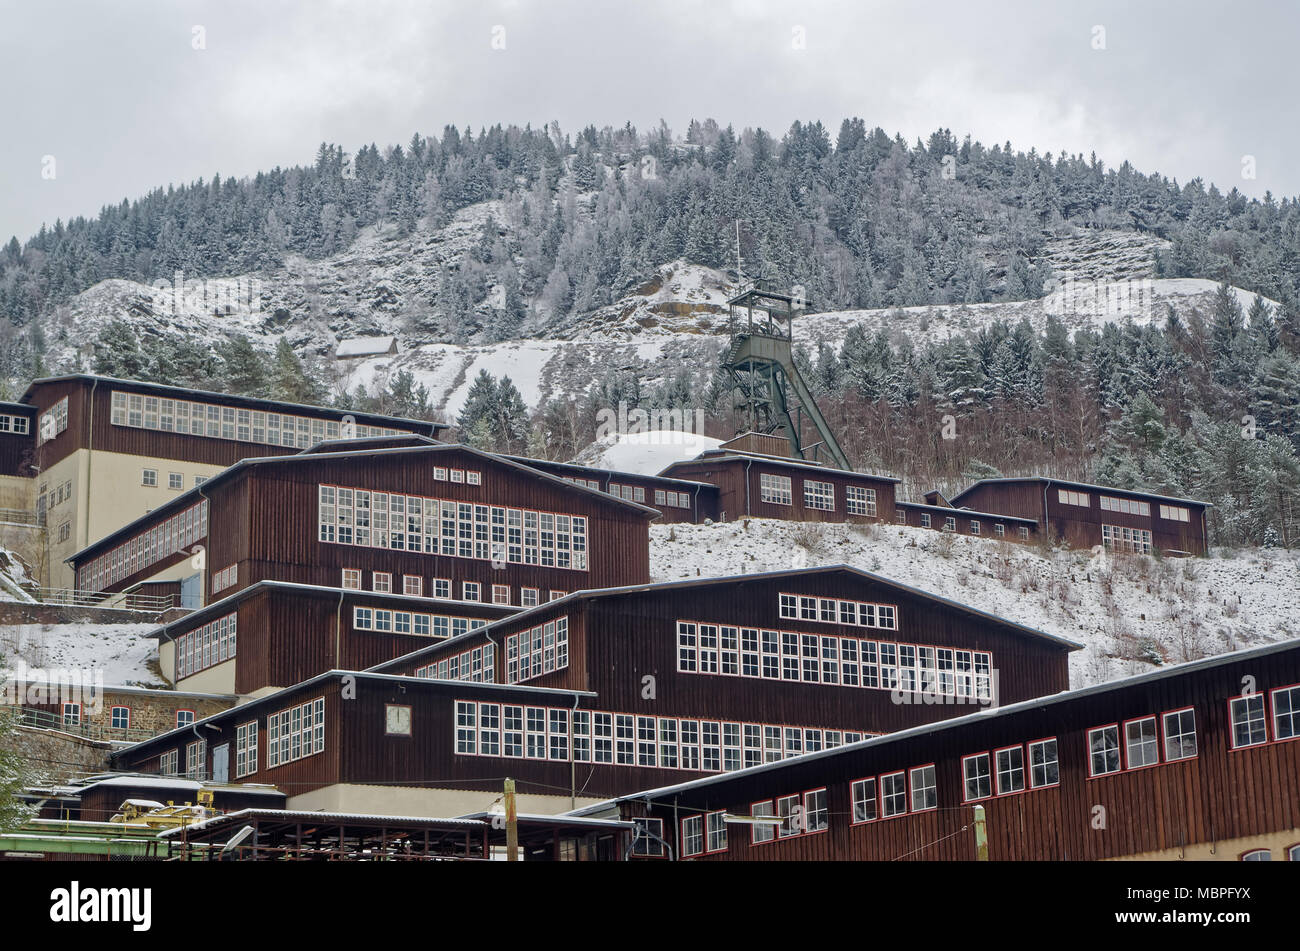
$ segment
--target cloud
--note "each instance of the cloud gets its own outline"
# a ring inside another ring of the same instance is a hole
[[[1108,0],[1065,6],[1008,0],[992,4],[931,0],[925,3],[658,0],[519,2],[151,0],[122,4],[82,2],[13,6],[0,39],[0,77],[9,91],[0,155],[0,234],[27,237],[44,221],[96,213],[101,205],[172,183],[312,161],[322,139],[345,145],[405,143],[414,132],[440,134],[443,127],[557,121],[570,134],[586,124],[654,126],[661,117],[679,132],[693,116],[783,133],[794,119],[820,119],[833,132],[851,114],[912,140],[943,126],[989,143],[1009,140],[1019,149],[1080,152],[1189,180],[1197,175],[1253,196],[1300,194],[1300,129],[1291,121],[1295,85],[1289,44],[1300,30],[1300,9],[1244,0],[1228,15],[1207,0],[1134,4]],[[1256,156],[1258,179],[1241,179],[1242,156]],[[40,178],[42,156],[57,158],[58,178]],[[192,48],[195,25],[204,27],[205,49]],[[1096,27],[1105,29],[1105,49],[1095,49]],[[493,48],[500,27],[505,49]]]

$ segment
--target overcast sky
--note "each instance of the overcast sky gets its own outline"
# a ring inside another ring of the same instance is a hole
[[[912,141],[938,127],[1027,150],[1080,152],[1189,180],[1196,176],[1255,196],[1300,194],[1297,57],[1300,4],[1267,0],[1147,2],[923,0],[885,3],[752,0],[520,0],[513,2],[225,0],[0,0],[0,236],[28,237],[45,221],[96,213],[103,204],[140,196],[152,187],[311,161],[322,139],[348,147],[406,142],[414,131],[439,134],[444,126],[559,122],[564,132],[631,121],[643,131],[663,119],[680,135],[691,117],[765,128],[779,137],[794,119],[821,119],[835,136],[842,118],[856,115]],[[1255,179],[1243,177],[1243,157],[1254,156]]]

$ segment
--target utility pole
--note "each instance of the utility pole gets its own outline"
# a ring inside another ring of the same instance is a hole
[[[985,808],[977,803],[974,807],[974,826],[976,846],[976,861],[988,861],[988,848],[985,815]]]
[[[507,861],[518,861],[518,834],[517,815],[514,779],[506,778],[504,782],[504,797],[506,832]]]

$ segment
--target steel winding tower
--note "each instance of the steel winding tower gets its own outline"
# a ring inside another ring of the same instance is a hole
[[[748,432],[770,435],[783,434],[789,442],[792,458],[828,463],[848,471],[851,467],[794,363],[792,353],[792,322],[796,312],[806,307],[804,300],[766,290],[756,285],[728,301],[730,342],[723,364],[733,384],[733,414],[737,435]],[[815,441],[806,442],[803,431],[806,418],[815,430]]]

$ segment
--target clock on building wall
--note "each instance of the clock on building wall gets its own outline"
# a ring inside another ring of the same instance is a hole
[[[400,735],[409,736],[411,732],[411,707],[407,705],[393,704],[386,704],[386,734],[391,735]]]

